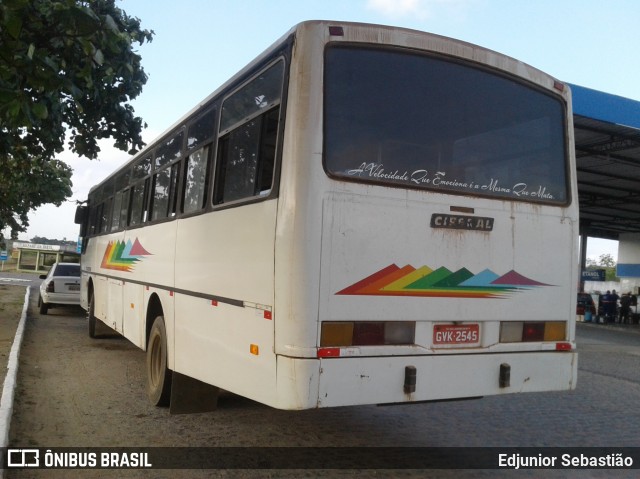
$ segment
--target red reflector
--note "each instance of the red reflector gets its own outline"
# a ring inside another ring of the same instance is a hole
[[[264,319],[268,320],[272,320],[272,312],[270,311],[266,311],[265,309],[264,314]]]
[[[344,36],[344,34],[343,27],[339,26],[329,26],[329,34],[332,36]]]
[[[211,303],[212,306],[218,306],[218,301],[214,300],[212,300]]]
[[[562,92],[564,92],[565,86],[562,82],[556,81],[554,81],[554,88],[559,91]]]
[[[537,341],[544,341],[544,336],[545,324],[542,322],[538,323],[525,323],[523,328],[522,341],[526,342]]]
[[[340,348],[318,348],[317,355],[318,358],[339,357],[340,355]]]
[[[571,351],[572,349],[572,345],[569,343],[556,343],[556,350],[559,351]]]

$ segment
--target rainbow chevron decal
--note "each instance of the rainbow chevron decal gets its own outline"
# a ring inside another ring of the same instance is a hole
[[[126,272],[131,272],[138,261],[142,260],[144,256],[151,255],[142,246],[136,237],[133,243],[129,240],[126,243],[122,241],[109,242],[106,248],[101,265],[101,268],[121,271]]]
[[[504,298],[513,293],[538,287],[547,286],[553,286],[532,280],[512,270],[501,276],[488,269],[474,275],[466,267],[453,272],[443,266],[434,270],[426,265],[416,269],[410,265],[401,268],[393,264],[336,293],[336,295],[398,296],[467,298],[488,299]]]

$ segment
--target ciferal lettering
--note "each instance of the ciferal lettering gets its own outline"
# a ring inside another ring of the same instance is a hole
[[[431,218],[431,228],[440,228],[457,229],[483,231],[493,231],[494,218],[486,217],[462,216],[458,215],[439,214],[433,214]]]

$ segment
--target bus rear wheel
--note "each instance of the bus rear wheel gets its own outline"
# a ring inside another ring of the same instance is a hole
[[[150,334],[148,343],[146,359],[147,381],[147,394],[151,403],[156,406],[168,406],[170,402],[171,382],[171,371],[168,367],[167,358],[167,338],[166,329],[163,316],[158,316],[154,321]]]

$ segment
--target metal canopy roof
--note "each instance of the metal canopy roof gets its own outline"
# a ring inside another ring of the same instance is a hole
[[[618,239],[619,234],[629,232],[640,232],[640,102],[570,84],[572,92],[574,117],[575,142],[581,229],[582,233],[592,237]]]

